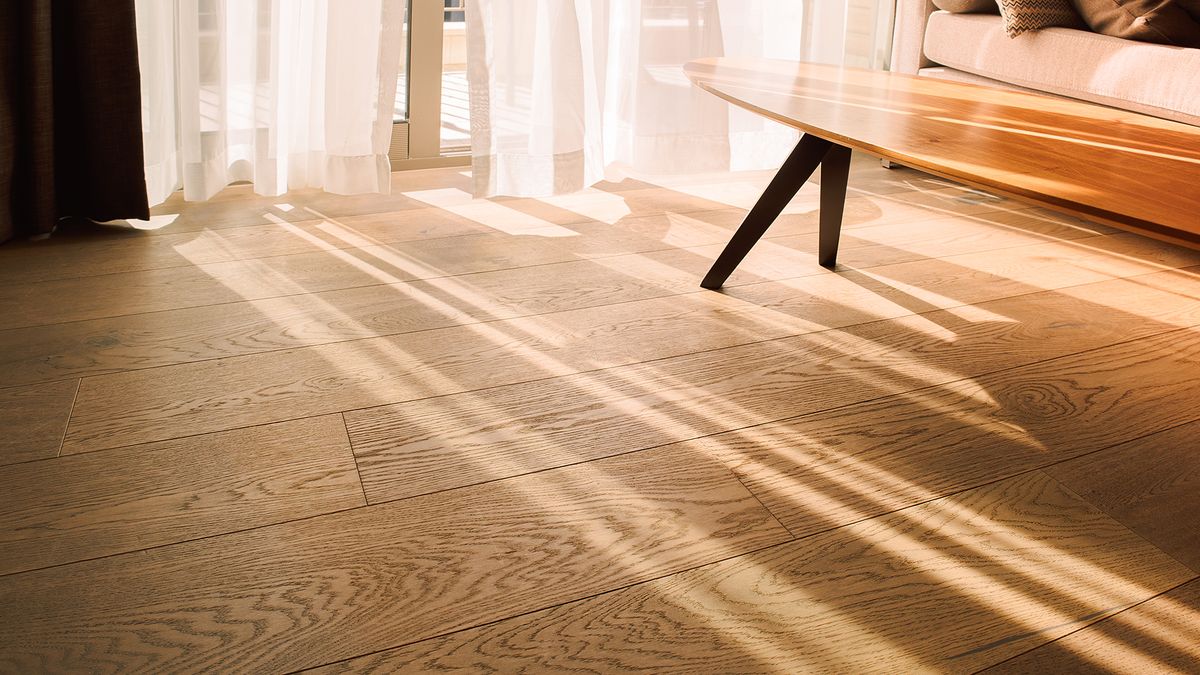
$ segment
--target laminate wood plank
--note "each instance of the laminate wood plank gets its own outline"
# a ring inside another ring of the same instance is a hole
[[[844,230],[843,241],[858,240],[864,245],[875,245],[899,248],[933,258],[938,258],[1040,243],[1085,241],[1103,234],[1112,234],[1111,228],[1072,225],[1022,210],[999,210],[970,215],[943,215],[923,209],[913,209],[913,221],[887,222]],[[917,220],[915,214],[923,211],[930,214]]]
[[[888,288],[889,299],[919,308],[948,307],[971,304],[1043,290],[1057,289],[1120,277],[1131,277],[1168,269],[1197,267],[1200,263],[1199,252],[1131,234],[1122,234],[1054,242],[992,252],[970,253],[859,270],[838,270],[847,277],[875,286],[876,282]]]
[[[40,241],[0,248],[0,284],[23,283],[224,262],[282,255],[317,252],[331,248],[350,248],[356,246],[335,234],[342,229],[351,231],[366,241],[383,244],[487,232],[485,226],[438,209],[414,209],[406,211],[331,219],[270,223],[260,225],[151,236],[141,230],[106,228],[99,231],[93,228],[73,236],[57,236]]]
[[[16,285],[0,288],[0,310],[5,318],[0,328],[13,328],[317,292],[573,260],[578,257],[552,239],[537,237],[516,237],[481,234],[401,243],[387,246],[372,246],[218,263]],[[47,295],[71,300],[60,303],[36,302]]]
[[[557,238],[561,244],[584,257],[661,249],[661,242],[669,241],[673,247],[724,243],[746,214],[742,209],[726,209],[723,204],[714,203],[720,210],[701,210],[704,204],[679,203],[677,209],[641,216],[642,209],[628,216],[623,202],[612,203],[614,194],[594,193],[532,200],[506,200],[488,201],[472,200],[465,194],[431,194],[427,198],[445,208],[513,235],[539,235]],[[959,214],[943,209],[932,209],[869,195],[849,200],[845,221],[848,229],[863,223],[875,222],[893,224]],[[812,233],[817,229],[817,194],[797,198],[769,234]],[[986,215],[1007,208],[1011,203],[988,203],[969,210]],[[664,230],[673,231],[674,237],[664,237]]]
[[[1182,329],[991,374],[695,441],[725,462],[787,527],[797,534],[811,533],[852,519],[910,505],[1111,446],[1200,418],[1192,396],[1200,385],[1200,329]],[[838,489],[839,498],[833,504],[819,495]]]
[[[841,248],[842,265],[853,268],[874,268],[967,252],[980,253],[1075,239],[1086,241],[1096,238],[1096,233],[1082,228],[1065,227],[1043,218],[1027,216],[1020,212],[990,212],[980,217],[958,216],[930,217],[926,210],[914,211],[923,215],[923,223],[906,222],[859,226],[844,233]],[[665,245],[628,244],[617,231],[627,227],[623,222],[615,228],[594,224],[578,242],[585,246],[587,242],[602,255],[593,255],[582,246],[572,249],[603,265],[656,281],[670,270],[670,286],[693,290],[730,235],[724,226],[735,227],[741,220],[726,219],[721,213],[719,226],[685,215],[674,215],[665,230],[653,231],[654,225],[641,218],[637,233],[644,240],[662,240]],[[725,287],[830,273],[815,263],[817,246],[817,219],[815,213],[786,219],[784,231],[764,238],[727,282]],[[618,254],[623,250],[637,251],[640,246],[641,252]],[[1179,260],[1191,260],[1185,253]],[[1068,247],[1073,257],[1080,255]],[[1143,271],[1159,269],[1147,266]]]
[[[700,210],[711,208],[715,203],[684,195],[656,186],[612,191],[595,188],[588,188],[578,193],[558,197],[526,198],[503,197],[491,198],[486,201],[558,224],[571,223],[596,219],[597,215],[641,216],[675,210]],[[453,193],[459,201],[474,201],[469,188],[435,188],[431,190],[419,189],[404,189],[382,199],[377,195],[359,195],[357,199],[340,199],[336,196],[318,193],[301,204],[304,208],[332,215],[357,215],[379,211],[381,207],[396,204],[398,210],[416,204],[423,208],[429,206],[442,195]]]
[[[174,194],[163,203],[150,208],[151,221],[125,221],[129,226],[143,228],[146,236],[167,236],[199,231],[251,227],[279,221],[298,222],[319,217],[297,206],[314,190],[294,190],[285,195],[273,196],[256,195],[244,186],[228,186],[206,201],[185,201],[180,193]],[[421,208],[419,203],[408,200],[403,206],[381,207],[376,212],[394,212],[402,209]]]
[[[655,187],[614,192],[592,189],[573,194],[539,198],[524,198],[502,197],[490,201],[531,217],[554,223],[564,224],[586,220],[613,223],[625,218],[671,213],[701,212],[715,209],[728,208],[730,204],[661,187]]]
[[[413,171],[394,174],[391,194],[336,195],[317,189],[299,189],[275,196],[254,194],[252,186],[228,186],[206,201],[185,201],[181,192],[173,194],[163,203],[151,208],[152,225],[167,224],[147,232],[152,236],[204,230],[225,229],[257,225],[277,220],[298,221],[329,217],[337,218],[421,209],[428,205],[404,195],[406,191],[421,189],[469,188],[470,179],[462,176],[457,171],[442,170],[417,176]]]
[[[1012,236],[997,229],[972,243],[972,237],[943,241],[933,238],[909,249],[879,244],[844,233],[837,274],[884,293],[889,300],[910,306],[917,312],[987,301],[1022,294],[1156,272],[1163,269],[1200,266],[1200,254],[1192,250],[1126,233],[1021,245]],[[742,295],[732,287],[830,273],[822,268],[816,272],[815,235],[796,235],[760,240],[726,282],[722,292]],[[723,244],[643,253],[642,257],[703,274],[723,248]],[[940,251],[951,252],[958,246],[992,249],[933,258]]]
[[[712,262],[698,253],[671,249],[611,257],[485,272],[421,282],[397,283],[78,321],[0,331],[0,370],[11,384],[100,374],[440,327],[459,323],[578,308],[696,291],[696,281]],[[1056,227],[1052,222],[1015,213],[996,212],[968,221],[964,217],[943,218],[923,224],[919,233],[902,224],[862,228],[846,236],[843,259],[866,266],[892,261],[919,259],[946,250],[976,250],[1035,242],[1042,236],[1080,237],[1087,231]],[[813,297],[807,292],[794,293],[784,285],[772,289],[735,287],[769,278],[825,274],[806,257],[816,249],[816,235],[772,238],[772,249],[755,257],[779,262],[747,269],[731,278],[726,292],[806,318],[808,314],[795,312],[795,299]],[[639,238],[660,237],[678,245],[682,239],[722,242],[730,235],[720,226],[677,215],[684,232],[665,223],[667,230],[655,233],[649,221],[633,232]],[[586,230],[581,240],[612,243],[611,227],[602,224]],[[894,293],[890,286],[865,277],[858,281],[876,293]],[[904,249],[893,247],[907,235],[915,243]],[[341,251],[339,261],[358,261],[351,252]],[[830,275],[828,286],[848,285]],[[737,220],[727,220],[723,224],[735,228]]]
[[[705,458],[672,451],[653,451],[493,484],[485,490],[462,490],[354,510],[209,539],[0,578],[0,669],[25,672],[72,670],[278,672],[315,666],[607,591],[786,541],[790,537],[722,466]]]
[[[865,197],[848,199],[842,241],[842,267],[871,267],[955,254],[984,251],[1054,241],[1081,239],[1113,231],[1109,228],[1078,223],[1063,224],[1057,219],[1025,210],[1000,210],[971,215],[947,214],[922,207],[896,206],[902,202]],[[694,260],[685,268],[702,276],[746,214],[726,210],[691,214],[674,214],[621,221],[616,227],[633,230],[643,236],[664,243],[664,249],[642,252],[641,257],[657,260]],[[819,220],[815,205],[810,211],[781,216],[765,234],[763,246],[768,251],[751,250],[751,261],[737,269],[724,288],[758,281],[824,273],[803,255],[815,251]],[[616,258],[605,264],[618,264],[624,261]]]
[[[998,371],[1200,323],[1200,305],[1193,299],[1200,280],[1181,272],[1166,272],[1130,280],[1115,280],[1062,291],[1038,293],[954,310],[852,326],[842,330],[792,337],[589,373],[348,412],[346,419],[369,501],[399,498],[688,439]],[[872,320],[890,308],[870,305],[873,295],[836,275],[812,278],[809,319],[796,328],[815,332],[839,321],[854,323]],[[793,443],[791,426],[777,438],[780,454]],[[793,294],[807,292],[799,284],[787,286]],[[841,280],[845,287],[830,287],[825,280]],[[764,453],[776,447],[763,442]]]
[[[0,472],[0,492],[6,496],[0,507],[0,575],[114,554],[322,514],[363,505],[364,498],[340,414],[295,421],[13,466]]]
[[[434,304],[419,290],[403,283],[332,291],[211,306],[189,308],[0,331],[0,369],[6,383],[34,382],[150,368],[368,337],[450,326],[470,320],[468,314],[450,303]],[[503,306],[478,299],[478,312],[504,311]]]
[[[82,382],[63,450],[67,454],[416,399],[668,357],[788,335],[792,329],[774,313],[718,294],[700,293],[495,322],[310,347],[87,378]]]
[[[696,290],[695,276],[671,267],[640,265],[638,258],[622,258],[607,264],[584,260],[412,282],[378,285],[274,298],[0,331],[0,369],[6,385],[112,373],[438,328],[667,296]]]
[[[296,221],[315,218],[348,219],[391,213],[396,215],[429,208],[428,195],[432,193],[454,193],[469,198],[472,185],[469,169],[460,167],[392,173],[391,194],[376,194],[338,195],[315,189],[300,189],[276,196],[257,195],[247,186],[228,186],[206,202],[186,202],[180,192],[150,211],[159,219],[154,224],[171,219],[167,226],[147,232],[151,235],[173,234],[208,229],[226,229],[251,226],[278,219]],[[639,190],[641,195],[639,201],[648,204],[654,191],[664,191],[661,186],[633,181],[620,183],[602,182],[578,194],[552,198],[578,201],[600,193],[618,193],[611,201],[621,201],[619,193]],[[574,214],[565,223],[586,219]]]
[[[1194,580],[1166,593],[1006,661],[982,671],[990,675],[1012,674],[1105,672],[1138,675],[1149,673],[1195,673],[1200,657],[1200,580]]]
[[[1112,517],[1177,559],[1200,573],[1200,503],[1200,423],[1191,423],[1163,431],[1098,452],[1047,467],[1046,472]]]
[[[563,606],[329,666],[318,672],[531,671],[602,673],[623,671],[777,673],[822,672],[970,672],[1055,638],[1187,579],[1190,572],[1046,477],[1032,473],[904,511]]]
[[[0,308],[6,318],[0,328],[16,328],[226,303],[400,281],[431,278],[664,249],[664,244],[634,227],[615,227],[597,223],[577,223],[570,230],[561,226],[547,237],[540,225],[517,235],[492,233],[407,240],[381,246],[372,229],[398,228],[404,233],[405,214],[386,214],[386,218],[357,225],[331,222],[310,226],[319,233],[282,229],[299,245],[326,248],[322,251],[281,255],[260,259],[236,259],[223,262],[203,262],[209,254],[198,252],[195,265],[164,267],[153,253],[163,248],[155,243],[164,237],[145,237],[133,241],[150,248],[128,258],[105,256],[115,264],[139,266],[146,268],[88,278],[52,278],[44,282],[0,285]],[[935,249],[923,255],[848,237],[843,249],[846,264],[873,266],[938,255]],[[780,273],[791,276],[806,270],[801,252],[788,252],[785,261],[767,269],[788,268]],[[978,250],[1002,244],[989,242],[1004,233],[993,230],[966,244]],[[745,267],[762,273],[764,258],[778,257],[758,250]],[[797,240],[771,239],[785,246],[812,248],[811,236]],[[49,293],[72,301],[49,304],[33,301]],[[236,245],[217,247],[226,255],[239,258]],[[913,230],[893,225],[892,241]],[[77,273],[50,265],[50,276]],[[930,233],[918,241],[936,242],[948,239]],[[727,233],[711,233],[709,241],[720,242]],[[227,236],[220,230],[202,234],[215,238]],[[168,258],[168,264],[175,265],[179,258]],[[258,241],[251,236],[237,238]],[[696,252],[710,254],[703,247]]]
[[[981,219],[959,216],[928,217],[917,223],[890,223],[882,225],[864,226],[842,232],[839,249],[839,270],[870,268],[996,251],[1008,248],[1027,247],[1039,244],[1079,242],[1083,246],[1100,237],[1092,232],[1064,227],[1026,216],[1021,211],[1005,212],[984,213]],[[819,235],[813,232],[789,236],[779,236],[762,240],[751,253],[755,253],[759,248],[782,247],[795,250],[789,257],[795,259],[806,253],[815,260]],[[768,252],[761,252],[752,258],[748,256],[746,264],[755,272],[764,266],[759,260],[779,258]],[[811,268],[811,262],[805,267],[797,267],[797,271]],[[1200,255],[1186,258],[1194,259],[1200,264]]]
[[[980,224],[994,222],[1010,228],[1019,223],[1022,229],[1049,235],[1073,238],[1087,234],[1110,234],[1115,232],[1114,228],[1060,216],[1049,216],[1007,200],[1000,202],[980,202],[964,213],[956,206],[955,210],[944,208],[937,195],[929,196],[921,203],[913,203],[893,194],[883,196],[861,191],[847,197],[843,219],[843,232],[876,225],[896,225],[955,217],[963,221]],[[624,218],[614,223],[614,227],[633,230],[675,247],[687,247],[726,243],[746,214],[745,209],[734,208],[692,212],[674,212],[638,218]],[[818,232],[819,219],[817,194],[795,199],[776,220],[763,238],[769,238]],[[911,235],[922,236],[923,227],[905,228]],[[937,193],[952,191],[947,188],[938,188]],[[961,190],[953,190],[954,196],[959,196]]]
[[[169,200],[151,211],[157,218],[152,224],[169,223],[148,233],[156,235],[251,226],[279,220],[298,221],[320,218],[338,219],[426,209],[432,206],[488,203],[513,212],[559,224],[601,219],[608,222],[621,217],[659,214],[671,211],[698,211],[722,207],[720,203],[649,184],[627,189],[613,189],[611,184],[602,184],[575,194],[540,198],[501,197],[485,200],[472,200],[470,187],[459,184],[439,184],[436,179],[427,183],[395,186],[391,194],[336,195],[316,190],[296,190],[277,197],[264,197],[228,189],[220,193],[226,196],[208,201],[187,203],[180,200]],[[501,212],[496,208],[487,208],[491,214]]]
[[[0,389],[0,451],[0,465],[54,457],[58,454],[66,429],[79,383],[77,379]]]

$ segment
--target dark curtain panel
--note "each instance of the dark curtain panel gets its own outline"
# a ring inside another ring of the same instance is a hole
[[[0,0],[0,241],[52,231],[59,217],[73,216],[102,220],[149,217],[143,170],[139,76],[133,0]]]

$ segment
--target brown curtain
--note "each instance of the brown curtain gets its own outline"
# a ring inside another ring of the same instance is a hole
[[[52,232],[59,218],[72,216],[101,220],[149,217],[143,166],[140,89],[133,0],[0,0],[0,240]]]

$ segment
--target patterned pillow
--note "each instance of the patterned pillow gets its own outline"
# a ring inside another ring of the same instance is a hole
[[[1069,0],[999,0],[1000,11],[1004,21],[1006,32],[1011,39],[1025,32],[1050,27],[1086,28],[1082,20]]]

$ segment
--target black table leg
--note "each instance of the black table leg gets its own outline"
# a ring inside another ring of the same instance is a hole
[[[805,134],[777,173],[702,281],[700,286],[707,289],[718,289],[757,242],[819,165],[827,165],[822,169],[819,261],[821,265],[832,266],[836,253],[847,182],[850,150],[817,137]],[[826,248],[827,232],[833,243],[828,257]],[[830,206],[836,200],[836,206]]]
[[[851,153],[851,149],[833,143],[821,162],[821,176],[819,206],[819,225],[818,264],[829,269],[835,267],[845,202]]]

